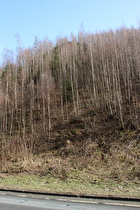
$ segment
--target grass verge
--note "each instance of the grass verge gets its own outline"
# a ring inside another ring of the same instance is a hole
[[[75,171],[73,171],[67,178],[66,180],[61,180],[60,178],[52,177],[51,175],[47,175],[43,176],[39,175],[19,174],[16,175],[14,174],[9,175],[5,174],[0,174],[0,189],[4,189],[25,190],[41,192],[42,192],[65,193],[79,195],[90,195],[95,196],[93,195],[104,196],[108,196],[127,197],[140,198],[140,183],[139,183],[135,180],[136,181],[126,182],[119,182],[111,180],[104,179],[99,179],[85,172]]]

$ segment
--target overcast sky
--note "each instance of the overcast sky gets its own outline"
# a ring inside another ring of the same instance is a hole
[[[71,33],[77,34],[80,29],[81,25],[83,25],[85,32],[93,32],[119,28],[124,25],[128,27],[135,26],[133,27],[138,27],[140,22],[140,0],[0,0],[0,28],[1,26],[0,35],[0,63],[2,58],[1,57],[5,48],[12,50],[16,50],[17,45],[17,37],[19,36],[22,43],[25,48],[33,45],[35,37],[37,36],[39,40],[43,40],[44,38],[48,37],[48,39],[53,41],[59,36],[70,36]]]

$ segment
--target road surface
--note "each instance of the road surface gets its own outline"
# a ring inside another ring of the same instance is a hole
[[[0,192],[0,210],[45,210],[43,209],[50,210],[135,210],[140,209],[140,202],[119,201],[109,200],[88,199],[68,197],[43,195],[38,195],[22,193],[12,193]]]

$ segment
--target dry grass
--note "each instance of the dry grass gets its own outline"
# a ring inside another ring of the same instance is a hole
[[[129,146],[125,148],[113,145],[110,149],[114,154],[106,154],[102,155],[102,151],[94,149],[98,146],[95,144],[88,144],[85,148],[86,153],[82,156],[75,155],[69,150],[71,155],[65,157],[52,152],[44,153],[39,155],[35,155],[31,154],[25,157],[20,156],[15,159],[4,161],[2,169],[2,173],[0,177],[0,187],[3,188],[15,189],[16,185],[16,189],[33,190],[43,192],[70,193],[81,195],[81,194],[92,195],[106,195],[125,197],[140,197],[140,187],[139,166],[137,157],[133,147],[131,149],[131,153]],[[77,146],[76,150],[79,150]],[[92,151],[94,151],[92,156]]]
[[[98,146],[95,142],[84,143],[83,148],[79,145],[74,146],[74,143],[70,142],[72,143],[64,148],[57,151],[49,151],[36,155],[28,152],[24,153],[20,153],[17,155],[12,155],[8,157],[3,163],[2,168],[2,173],[17,173],[26,172],[32,174],[39,174],[43,175],[50,174],[54,177],[62,178],[63,179],[67,179],[69,173],[73,170],[77,170],[81,171],[85,170],[90,173],[95,175],[100,178],[106,178],[108,177],[113,180],[124,181],[140,179],[139,154],[140,151],[138,147],[130,142],[126,147],[126,145],[118,144],[113,143],[109,149],[107,153],[106,153],[100,148]]]
[[[87,131],[84,129],[79,129],[71,124],[71,131],[66,125],[61,132],[55,133],[55,140],[48,142],[40,141],[39,136],[29,136],[24,141],[17,137],[11,137],[10,141],[5,139],[5,144],[2,161],[1,173],[8,175],[6,179],[1,179],[1,186],[12,187],[12,186],[3,181],[11,177],[10,174],[14,174],[18,178],[21,174],[40,177],[45,177],[50,180],[47,186],[43,183],[43,187],[38,187],[30,186],[30,189],[47,190],[54,190],[64,192],[66,191],[65,187],[71,192],[90,194],[96,193],[97,194],[111,194],[116,195],[120,192],[123,196],[127,195],[136,196],[135,190],[140,197],[139,191],[140,179],[140,167],[139,163],[140,155],[139,134],[138,131],[132,130],[116,130],[116,128],[110,126],[108,130],[104,129],[97,130],[98,126],[95,127],[94,131],[91,129]],[[58,185],[58,189],[54,189],[54,182]],[[21,186],[21,187],[25,188],[28,186]],[[79,191],[75,190],[79,187]],[[19,183],[19,189],[21,183]]]

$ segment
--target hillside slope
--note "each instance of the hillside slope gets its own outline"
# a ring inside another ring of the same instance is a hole
[[[94,34],[89,34],[81,32],[76,36],[73,35],[69,38],[59,38],[55,45],[51,42],[47,40],[43,41],[36,40],[33,47],[28,49],[18,49],[16,60],[14,61],[12,53],[7,52],[3,65],[0,69],[0,114],[1,172],[19,172],[38,173],[43,174],[50,173],[54,176],[67,177],[71,170],[85,170],[98,176],[109,177],[113,179],[140,179],[139,157],[140,153],[140,55],[140,30],[132,28],[122,28],[115,31],[111,31]]]

